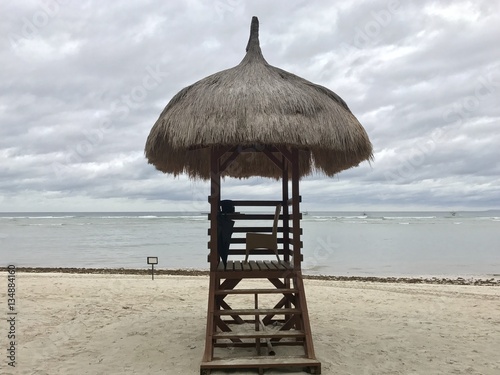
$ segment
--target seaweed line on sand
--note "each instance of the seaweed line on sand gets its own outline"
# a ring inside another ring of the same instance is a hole
[[[364,276],[345,276],[323,275],[303,275],[304,279],[335,281],[349,281],[366,282],[389,283],[426,284],[470,285],[483,286],[500,286],[500,279],[496,278],[481,279],[479,278],[467,278],[459,277],[455,278],[429,277],[425,278],[421,277],[386,277]],[[108,268],[88,268],[56,267],[16,267],[17,272],[36,273],[59,273],[82,274],[109,274],[132,275],[151,275],[151,269]],[[190,276],[209,276],[209,270],[189,269],[155,269],[155,275]]]

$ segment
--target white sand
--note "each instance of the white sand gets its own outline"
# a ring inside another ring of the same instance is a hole
[[[157,276],[154,281],[144,276],[112,275],[35,274],[18,273],[16,282],[17,324],[17,368],[7,367],[7,324],[4,319],[0,329],[1,360],[0,374],[199,374],[199,366],[204,348],[208,278],[187,276]],[[306,280],[306,291],[317,358],[322,362],[322,374],[500,374],[500,287],[479,286],[387,284]],[[6,273],[0,273],[0,312],[7,312],[6,289]],[[285,372],[267,370],[266,374],[281,374]],[[234,374],[257,373],[249,371],[235,371]]]

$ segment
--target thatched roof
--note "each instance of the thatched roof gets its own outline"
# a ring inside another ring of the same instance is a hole
[[[372,146],[366,132],[343,100],[336,94],[323,86],[317,85],[288,72],[268,64],[261,52],[258,36],[258,19],[253,16],[250,36],[245,57],[236,67],[213,74],[183,89],[171,99],[152,128],[146,143],[145,153],[149,163],[154,165],[158,170],[176,175],[186,173],[192,177],[208,179],[210,170],[210,148],[215,147],[237,145],[252,147],[277,146],[299,149],[299,166],[301,177],[318,170],[330,176],[372,158]],[[237,166],[227,171],[226,175],[242,178],[256,176],[280,178],[282,172],[262,153],[241,153],[233,164]]]

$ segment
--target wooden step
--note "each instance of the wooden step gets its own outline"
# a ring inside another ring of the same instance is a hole
[[[305,336],[304,332],[299,330],[289,331],[275,331],[270,330],[266,331],[262,331],[242,332],[218,332],[213,335],[213,339],[223,339],[260,338],[300,338]]]
[[[304,357],[272,356],[256,356],[258,357],[234,358],[215,359],[209,362],[202,362],[200,366],[201,370],[208,369],[220,369],[255,368],[259,369],[270,368],[277,368],[296,367],[309,368],[311,373],[317,374],[321,374],[321,363],[317,360]]]
[[[219,290],[215,291],[216,296],[217,295],[238,294],[291,294],[296,293],[299,291],[296,289],[230,289],[225,289],[223,290]]]
[[[284,314],[301,314],[301,310],[290,308],[283,308],[279,309],[244,309],[218,310],[214,311],[214,315],[270,315],[275,314],[273,315]]]

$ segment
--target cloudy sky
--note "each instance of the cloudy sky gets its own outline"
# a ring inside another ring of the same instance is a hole
[[[206,183],[164,175],[146,163],[143,150],[148,133],[165,105],[182,88],[210,74],[237,65],[244,56],[252,15],[259,16],[261,47],[267,62],[329,88],[341,96],[365,127],[375,148],[375,160],[329,178],[317,174],[301,182],[304,210],[477,210],[500,209],[500,1],[477,1],[245,1],[241,0],[133,1],[4,0],[0,8],[0,211],[208,211]],[[225,198],[278,198],[279,183],[267,179],[226,180],[222,190]]]

